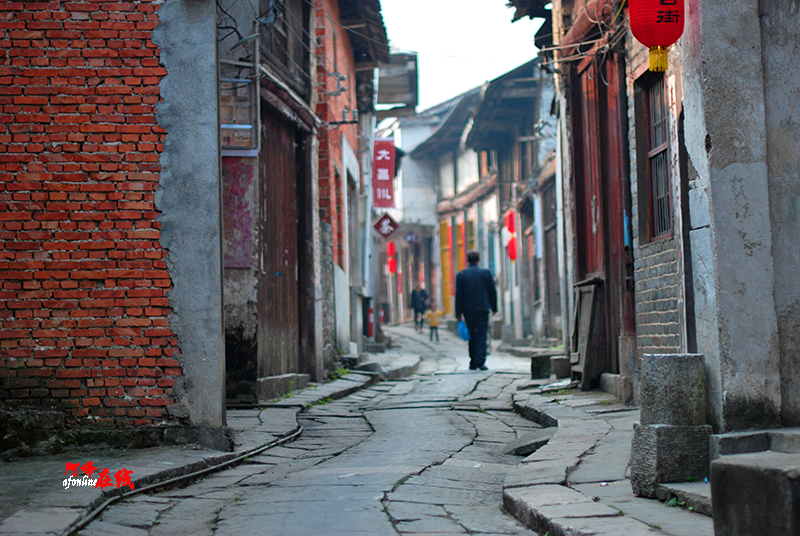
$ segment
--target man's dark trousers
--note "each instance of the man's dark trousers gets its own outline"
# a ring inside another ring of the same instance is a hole
[[[484,365],[486,360],[487,339],[489,315],[489,311],[481,311],[477,312],[463,312],[464,319],[470,334],[469,346],[470,364],[470,369],[475,369]]]

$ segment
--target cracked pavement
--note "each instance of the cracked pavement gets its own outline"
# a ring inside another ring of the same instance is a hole
[[[292,535],[397,535],[448,534],[535,535],[502,510],[503,481],[507,473],[519,464],[521,457],[501,454],[505,444],[539,426],[512,412],[511,395],[529,376],[522,367],[482,373],[458,370],[466,367],[465,349],[444,343],[435,347],[407,337],[399,343],[424,357],[420,373],[405,380],[383,382],[339,400],[313,407],[297,416],[305,431],[296,441],[266,451],[233,468],[210,475],[187,486],[136,497],[113,505],[79,533],[85,535],[236,535],[269,534]]]

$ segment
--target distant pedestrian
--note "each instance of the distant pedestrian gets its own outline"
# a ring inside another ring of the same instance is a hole
[[[461,321],[462,315],[470,334],[469,347],[470,363],[469,370],[487,370],[485,363],[487,351],[487,337],[489,321],[489,311],[493,314],[497,312],[497,293],[492,274],[489,270],[478,266],[480,255],[478,251],[468,251],[467,256],[469,266],[456,275],[456,290],[455,309],[456,319]]]
[[[440,317],[445,314],[445,310],[436,310],[435,302],[431,299],[430,306],[430,310],[427,311],[424,316],[424,319],[428,320],[430,329],[430,339],[432,342],[435,334],[437,343],[439,340],[439,335],[438,328],[440,321]]]
[[[429,296],[426,290],[422,288],[418,282],[414,291],[413,289],[410,301],[411,308],[414,312],[414,317],[415,327],[418,332],[422,331],[424,320],[424,314],[428,307],[428,302]]]

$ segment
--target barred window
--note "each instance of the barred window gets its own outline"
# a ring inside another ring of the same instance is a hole
[[[668,122],[665,83],[662,75],[652,84],[645,88],[644,94],[645,100],[647,139],[647,174],[649,194],[650,236],[651,240],[672,234],[673,225],[669,152]]]

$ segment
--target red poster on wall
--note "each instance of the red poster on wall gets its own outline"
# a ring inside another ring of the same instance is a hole
[[[373,205],[377,208],[395,208],[394,195],[395,161],[395,148],[393,139],[376,139],[374,143],[373,168]]]

